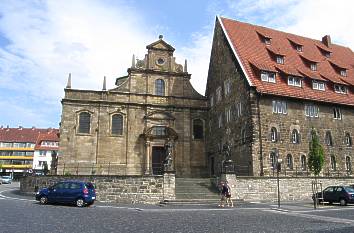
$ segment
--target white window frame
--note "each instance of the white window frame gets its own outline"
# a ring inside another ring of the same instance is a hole
[[[331,155],[330,158],[330,166],[332,171],[336,171],[337,170],[336,159],[334,155]]]
[[[348,90],[346,86],[342,85],[334,84],[334,91],[337,93],[343,94],[347,94],[348,92]]]
[[[278,140],[278,130],[274,127],[272,127],[271,130],[271,141],[273,142],[277,142]]]
[[[210,97],[210,106],[213,107],[214,105],[214,97],[212,94]]]
[[[231,80],[227,79],[229,80],[225,80],[224,83],[224,90],[225,96],[228,96],[231,92]]]
[[[352,142],[351,138],[350,133],[346,132],[345,135],[345,142],[346,146],[350,146],[348,147],[352,146]]]
[[[222,128],[222,114],[220,114],[218,118],[218,128]]]
[[[273,113],[286,114],[287,114],[287,103],[286,101],[282,101],[274,100],[273,99],[272,104]]]
[[[301,169],[301,170],[305,171],[307,167],[307,160],[306,162],[307,158],[306,155],[302,154],[301,156],[300,154]]]
[[[314,105],[305,105],[305,116],[310,117],[319,117],[319,110],[318,106]]]
[[[272,72],[265,71],[261,71],[261,80],[265,82],[276,83],[276,73]]]
[[[333,118],[339,120],[343,119],[342,118],[342,116],[341,109],[337,107],[334,107],[333,110]]]
[[[271,38],[265,37],[264,38],[264,42],[266,45],[270,45],[271,43]]]
[[[301,78],[294,76],[288,76],[288,85],[297,87],[301,87],[302,85],[302,83]]]
[[[325,91],[325,83],[320,81],[313,80],[312,83],[312,87],[314,90],[318,90]]]
[[[226,123],[229,123],[231,120],[231,108],[230,107],[225,109],[225,113]]]
[[[347,70],[346,69],[342,69],[341,71],[340,69],[340,75],[344,77],[347,77]]]
[[[284,56],[278,55],[276,57],[276,63],[280,64],[284,64]]]
[[[216,90],[216,101],[217,103],[221,101],[222,99],[222,88],[219,86]]]
[[[298,52],[302,52],[303,50],[303,46],[301,45],[296,45],[296,49]]]
[[[295,144],[299,144],[300,140],[299,139],[299,131],[297,129],[293,129],[291,135],[292,143]]]
[[[310,69],[313,71],[317,71],[317,64],[315,63],[310,63]]]
[[[346,171],[351,171],[352,170],[351,161],[351,157],[347,155],[345,158],[345,161]]]

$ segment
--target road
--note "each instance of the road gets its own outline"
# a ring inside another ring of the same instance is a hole
[[[238,203],[235,208],[219,208],[214,204],[194,206],[173,206],[141,205],[136,204],[128,205],[100,203],[95,203],[92,207],[84,208],[78,208],[73,206],[53,205],[40,205],[30,196],[19,195],[18,188],[18,182],[10,185],[0,185],[0,232],[6,233],[29,232],[41,233],[46,232],[60,232],[85,233],[96,232],[100,233],[111,232],[211,232],[219,233],[226,232],[343,232],[354,232],[354,205],[343,207],[336,205],[332,206],[326,205],[317,210],[313,210],[311,203],[282,203],[281,209],[277,209],[275,203]]]

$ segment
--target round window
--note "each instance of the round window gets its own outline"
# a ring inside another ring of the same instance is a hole
[[[157,62],[158,65],[163,65],[165,62],[166,61],[162,58],[158,58],[156,62]]]

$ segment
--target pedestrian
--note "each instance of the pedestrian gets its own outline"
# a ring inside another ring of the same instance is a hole
[[[226,196],[226,203],[228,206],[229,207],[234,207],[233,200],[232,202],[231,195],[231,190],[230,186],[229,186],[227,181],[225,182],[226,190],[227,190],[226,193],[225,198]]]
[[[220,196],[221,196],[219,205],[217,206],[221,207],[224,207],[224,204],[226,200],[227,188],[226,184],[223,182],[221,182],[220,192],[221,190]]]

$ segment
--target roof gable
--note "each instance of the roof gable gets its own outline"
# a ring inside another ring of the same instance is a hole
[[[162,36],[160,36],[158,41],[156,41],[146,46],[147,49],[150,50],[161,50],[170,51],[172,52],[176,50],[169,44],[162,39]]]

